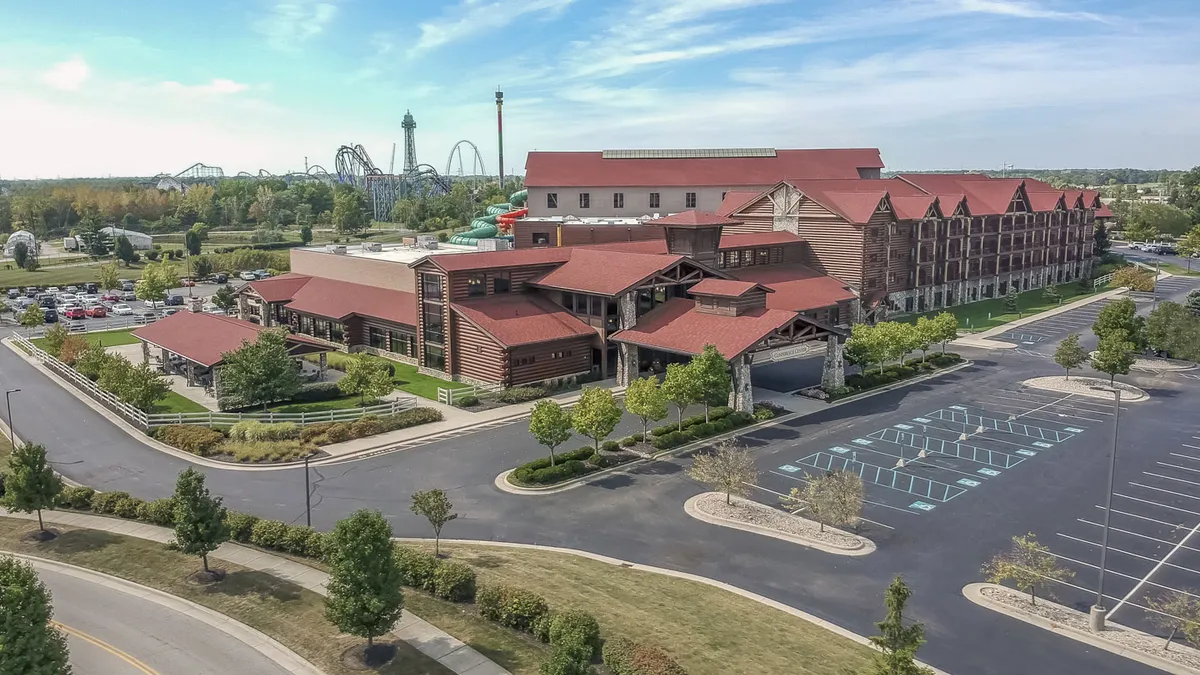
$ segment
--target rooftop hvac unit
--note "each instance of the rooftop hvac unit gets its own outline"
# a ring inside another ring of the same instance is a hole
[[[437,250],[439,247],[439,243],[436,238],[430,241],[424,242],[417,247],[422,248],[428,250]]]
[[[327,245],[325,249],[327,253],[329,253],[341,255],[345,255],[347,252],[347,247],[344,245],[334,245],[330,244],[332,245]]]
[[[379,242],[362,242],[362,250],[372,252],[382,252],[382,244]]]
[[[477,249],[480,251],[498,251],[511,250],[513,246],[511,241],[504,239],[491,238],[489,239],[481,239],[477,240]]]
[[[416,238],[416,247],[420,249],[434,250],[438,248],[437,246],[438,242],[436,235],[418,235]]]

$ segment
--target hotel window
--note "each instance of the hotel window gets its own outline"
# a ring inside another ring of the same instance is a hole
[[[778,264],[783,262],[783,247],[772,247],[770,250],[770,264]]]
[[[686,192],[685,195],[685,208],[696,208],[697,201],[696,198],[696,193],[692,192]]]
[[[340,342],[343,340],[344,330],[344,325],[340,323],[330,322],[330,339],[336,342]]]
[[[386,350],[386,339],[384,330],[380,328],[371,326],[373,327],[369,327],[369,345],[373,348]]]
[[[741,251],[741,266],[746,267],[753,266],[755,262],[754,257],[754,251],[751,249],[745,249]]]
[[[579,193],[579,207],[585,209],[590,207],[590,193]]]
[[[440,275],[426,274],[422,274],[422,283],[424,299],[429,300],[442,299],[443,279]]]
[[[728,268],[735,268],[739,267],[739,255],[737,251],[724,251],[724,266]]]
[[[482,274],[475,274],[468,279],[467,290],[468,297],[482,296],[486,295],[486,277]]]
[[[624,207],[624,193],[613,193],[613,207],[619,209]]]
[[[396,331],[390,331],[391,347],[390,351],[397,354],[405,355],[409,355],[411,351],[409,341],[412,336]]]
[[[660,208],[660,193],[654,192],[649,194],[649,208]]]
[[[550,236],[548,232],[532,232],[532,242],[534,246],[548,246],[550,243]]]
[[[547,209],[558,209],[558,197],[557,193],[547,193]]]
[[[760,248],[762,249],[757,249],[756,254],[757,257],[756,262],[757,265],[765,265],[769,264],[770,260],[770,253],[769,249],[765,248]]]
[[[424,336],[425,342],[430,343],[444,344],[444,321],[442,309],[441,305],[426,305],[424,313]]]
[[[493,275],[493,293],[497,294],[510,292],[511,288],[511,284],[510,273],[506,272]]]

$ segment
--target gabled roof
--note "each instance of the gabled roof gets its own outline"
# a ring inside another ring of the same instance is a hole
[[[953,209],[948,208],[948,203],[956,203],[961,200],[949,201],[947,197],[962,195],[966,198],[967,206],[971,215],[999,215],[1007,213],[1010,205],[1025,181],[1015,178],[992,178],[983,174],[943,174],[909,173],[897,175],[899,178],[919,188],[929,194],[936,195],[941,199],[943,212],[953,213]]]
[[[291,273],[249,283],[247,287],[268,302],[285,302],[288,309],[336,320],[341,320],[351,315],[369,317],[409,325],[416,325],[416,296],[412,293],[320,277]]]
[[[688,210],[649,221],[648,225],[680,227],[701,227],[735,225],[739,225],[743,222],[716,213],[694,210]]]
[[[840,302],[854,299],[856,295],[850,287],[840,280],[823,274],[801,264],[788,264],[784,265],[756,266],[725,270],[740,280],[760,284],[775,292],[767,296],[767,308],[795,311],[807,311],[834,305]]]
[[[755,290],[761,290],[767,293],[774,293],[773,289],[753,282],[728,279],[706,278],[695,284],[687,292],[694,296],[739,297]]]
[[[183,311],[136,329],[131,333],[137,338],[163,348],[188,360],[211,368],[221,363],[224,353],[238,349],[245,343],[254,343],[265,328],[257,324],[227,316]],[[289,333],[287,342],[331,349],[327,345],[303,335]]]
[[[1036,211],[1053,211],[1058,207],[1059,203],[1063,201],[1063,194],[1060,192],[1028,192],[1031,210]]]
[[[636,187],[769,186],[788,176],[800,178],[859,178],[859,169],[882,169],[884,165],[877,148],[857,149],[804,149],[776,150],[774,156],[681,158],[604,158],[603,152],[530,152],[527,156],[524,186],[529,187]]]
[[[720,215],[727,216],[757,200],[763,193],[760,191],[726,191],[723,201],[715,213]]]
[[[447,272],[492,269],[517,266],[562,263],[570,258],[570,248],[549,247],[500,251],[473,252],[427,256],[410,263],[408,267],[415,267],[424,264],[429,264]]]
[[[244,287],[252,290],[266,302],[278,302],[292,299],[297,290],[309,282],[313,278],[308,275],[290,273],[251,282]]]
[[[567,262],[530,282],[536,286],[613,296],[618,295],[683,260],[685,256],[619,252],[577,247]]]
[[[786,244],[804,241],[795,234],[787,231],[771,231],[769,232],[762,232],[739,234],[722,234],[719,244],[719,250],[725,250],[756,246],[764,246]]]
[[[1096,209],[1095,214],[1095,218],[1111,218],[1115,217],[1115,215],[1107,204],[1102,203],[1099,208]]]
[[[903,195],[901,196],[892,196],[891,201],[894,211],[898,220],[918,220],[927,217],[931,208],[937,208],[938,198],[932,195],[925,195],[911,196]]]
[[[794,312],[762,308],[751,309],[737,316],[726,316],[697,311],[694,301],[683,298],[673,298],[638,319],[637,326],[614,333],[609,340],[635,344],[651,348],[683,354],[699,354],[706,344],[713,344],[726,359],[731,359],[749,350],[769,335],[797,318]]]
[[[589,337],[597,334],[596,329],[586,324],[561,307],[534,295],[520,294],[502,295],[451,303],[451,308],[463,318],[494,338],[502,346],[511,347],[565,339],[573,337]]]

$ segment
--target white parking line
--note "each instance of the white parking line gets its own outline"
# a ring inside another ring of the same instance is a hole
[[[1100,569],[1098,565],[1078,560],[1049,551],[1050,555],[1056,558],[1067,561],[1096,570]],[[1156,583],[1143,580],[1144,584],[1177,593],[1194,597],[1198,597],[1191,593],[1161,584]],[[1133,576],[1111,569],[1107,569],[1106,574],[1124,578],[1131,580],[1138,581],[1138,577]],[[1095,594],[1095,589],[1079,589]],[[1133,602],[1127,603],[1136,606],[1140,606]],[[1116,596],[1106,596],[1104,597],[1110,597],[1115,600]],[[1109,618],[1115,609],[1108,613]],[[1120,602],[1127,602],[1124,598]]]
[[[1200,450],[1200,446],[1191,445],[1187,444],[1180,444],[1184,447],[1188,447],[1187,448]]]
[[[745,483],[747,486],[759,489],[774,495],[781,497],[786,497],[788,496],[753,483]],[[860,520],[889,529],[894,530],[895,528],[886,524],[868,519],[860,516]],[[864,503],[869,503],[874,504],[876,503],[863,499]]]
[[[1175,529],[1185,529],[1187,525],[1159,520],[1145,516],[1128,512],[1112,509],[1113,513],[1149,521],[1160,524],[1169,526]],[[1100,505],[1094,505],[1094,507],[1103,511],[1105,507]],[[1082,521],[1086,523],[1090,521]]]
[[[1110,526],[1110,531],[1124,534],[1164,544],[1174,545],[1175,542],[1145,535],[1139,533]],[[1102,524],[1089,521],[1081,518],[1076,521],[1097,527],[1103,528]],[[1200,549],[1194,547],[1186,546],[1182,548],[1195,552],[1200,552]]]
[[[1147,582],[1167,561],[1173,555],[1200,529],[1200,522],[1198,522],[1180,542],[1169,552],[1162,559],[1114,608],[1108,612],[1107,617],[1111,620],[1117,611]]]
[[[1175,481],[1196,486],[1200,486],[1200,482],[1191,481],[1179,478],[1175,478],[1167,476],[1160,474],[1149,472],[1143,472],[1143,474],[1154,477],[1169,480]]]
[[[1137,483],[1131,481],[1129,484],[1134,486],[1166,493],[1191,499],[1200,500],[1200,497],[1185,494],[1164,489]]]
[[[1059,417],[1085,420],[1100,423],[1104,421],[1101,419],[1063,413],[1054,413],[1050,413]],[[1010,408],[1023,409],[1023,406],[1017,404],[997,402],[993,402],[988,405],[995,407],[1006,407]],[[1061,422],[1060,420],[1051,419],[1043,417],[1032,417],[1038,420],[1052,423]]]
[[[1113,492],[1113,495],[1119,497],[1152,505],[1185,513],[1192,515],[1200,516],[1200,512],[1192,511],[1178,507],[1173,506],[1135,497],[1130,496],[1119,493]]]
[[[1200,461],[1200,457],[1196,457],[1182,454],[1178,453],[1171,452],[1170,455],[1176,456],[1181,458]]]
[[[1200,469],[1187,467],[1165,463],[1166,462],[1156,462],[1158,465],[1179,470],[1187,471],[1189,472],[1200,473]]]
[[[1200,575],[1200,570],[1185,567],[1172,563],[1166,563],[1165,560],[1161,561],[1155,558],[1109,546],[1107,550],[1111,551],[1157,564],[1156,569],[1164,565],[1198,575]],[[1060,533],[1055,533],[1060,537],[1088,545],[1098,549],[1100,548],[1100,544],[1089,540]],[[1196,550],[1189,547],[1182,547],[1191,550]]]
[[[890,509],[910,515],[921,515],[913,511],[908,510],[869,500],[863,499],[864,503],[866,503]],[[768,473],[798,481],[807,482],[802,478],[772,471],[768,471]],[[760,486],[755,486],[761,489],[774,492]],[[773,493],[779,495],[782,493]]]

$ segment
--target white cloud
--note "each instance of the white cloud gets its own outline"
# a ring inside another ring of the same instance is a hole
[[[956,0],[953,4],[965,12],[991,14],[1020,18],[1037,19],[1080,19],[1084,20],[1106,22],[1105,18],[1092,12],[1062,11],[1050,9],[1038,3],[1025,0]]]
[[[42,75],[42,81],[54,88],[65,91],[77,91],[89,77],[92,70],[83,58],[77,56],[58,64]]]
[[[269,45],[273,48],[281,51],[292,52],[298,51],[300,44],[320,34],[338,13],[338,5],[331,1],[311,0],[279,0],[271,8],[265,17],[256,22],[255,27],[257,31],[265,36]]]
[[[208,84],[185,85],[175,81],[162,82],[159,87],[163,90],[173,94],[195,96],[216,96],[237,94],[248,89],[249,85],[222,78],[214,78]]]
[[[554,15],[569,6],[574,0],[465,0],[440,19],[419,24],[421,34],[417,42],[409,51],[409,56],[416,56],[450,43],[457,42],[491,31],[503,28],[527,15],[541,13],[546,16]]]

